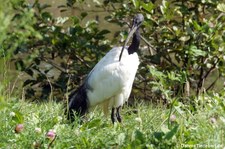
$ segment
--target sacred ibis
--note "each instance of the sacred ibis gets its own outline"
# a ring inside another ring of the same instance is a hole
[[[98,105],[102,106],[104,113],[106,114],[110,107],[111,109],[111,119],[114,124],[117,118],[118,122],[122,121],[120,114],[120,109],[122,106],[128,99],[130,95],[133,83],[138,67],[139,63],[139,59],[137,53],[139,47],[140,41],[140,37],[139,28],[144,20],[143,14],[136,14],[133,20],[132,26],[127,38],[123,47],[115,47],[108,52],[95,66],[90,72],[86,78],[83,84],[74,92],[69,96],[68,115],[68,119],[74,120],[75,113],[78,116],[83,116],[89,109]],[[133,38],[130,46],[128,48],[126,45],[133,34]]]

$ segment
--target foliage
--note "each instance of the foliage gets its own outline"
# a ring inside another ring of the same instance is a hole
[[[199,96],[203,92],[212,90],[218,81],[224,74],[224,35],[224,5],[222,1],[151,1],[153,2],[136,0],[129,1],[123,0],[113,1],[96,2],[98,8],[102,8],[109,14],[105,19],[109,22],[122,26],[129,25],[131,16],[139,12],[143,13],[145,17],[145,21],[142,27],[144,40],[143,45],[147,43],[147,49],[141,50],[140,57],[142,62],[139,68],[139,73],[135,82],[133,95],[139,98],[142,98],[155,100],[162,99],[163,102],[168,102],[172,98],[176,96],[184,101],[187,96],[195,95]],[[81,12],[81,14],[76,16],[55,18],[45,9],[51,6],[40,4],[37,0],[30,8],[36,12],[34,16],[37,21],[33,27],[41,34],[42,39],[33,37],[28,39],[30,41],[23,44],[15,51],[16,55],[16,65],[18,70],[26,72],[31,77],[24,82],[24,86],[26,90],[26,98],[49,99],[48,98],[62,99],[62,95],[72,88],[76,88],[82,81],[85,76],[105,53],[110,49],[111,44],[117,41],[122,41],[126,38],[127,32],[119,31],[120,38],[115,39],[110,43],[104,36],[110,32],[106,29],[100,30],[98,22],[93,20],[83,23],[84,18],[88,16],[88,12]],[[62,11],[70,10],[77,3],[82,3],[85,1],[68,1],[66,6],[59,6]],[[162,72],[161,78],[153,73],[157,71]],[[144,90],[144,94],[139,94],[140,90]]]
[[[24,87],[26,87],[26,98],[47,99],[54,97],[54,99],[62,99],[62,95],[68,91],[68,86],[78,86],[82,81],[85,76],[90,70],[99,60],[109,48],[109,41],[105,40],[105,35],[110,32],[107,30],[98,30],[98,22],[90,20],[82,27],[80,22],[88,15],[84,12],[79,16],[53,18],[50,12],[46,12],[46,8],[51,7],[47,5],[43,5],[36,1],[31,7],[36,10],[35,15],[37,22],[34,26],[37,31],[42,35],[42,39],[33,38],[27,43],[19,47],[15,52],[18,56],[16,60],[16,66],[18,70],[26,72],[31,77],[24,82]],[[65,27],[67,23],[70,27]]]
[[[224,76],[224,59],[223,55],[224,51],[224,18],[223,1],[165,1],[146,2],[135,0],[125,4],[119,9],[118,9],[108,18],[111,22],[121,24],[121,18],[125,18],[132,15],[137,12],[142,12],[145,16],[145,21],[142,34],[147,40],[149,54],[142,55],[142,66],[140,69],[141,80],[138,88],[146,87],[146,91],[150,90],[150,93],[146,93],[145,97],[150,98],[155,96],[151,94],[151,87],[155,88],[155,84],[160,84],[169,91],[173,92],[172,97],[176,96],[191,95],[198,95],[205,91],[208,91],[212,89],[221,76]],[[153,69],[149,69],[148,65],[152,65],[158,71],[166,75],[159,80],[158,81],[158,76],[152,73]],[[176,79],[170,79],[169,77],[172,73]],[[212,72],[217,72],[217,76],[212,76]],[[153,80],[156,83],[148,83]],[[208,81],[206,86],[205,81]],[[146,72],[150,72],[147,75]],[[166,93],[163,90],[162,93]],[[167,82],[166,84],[162,82]]]
[[[10,0],[12,1],[1,1],[2,5],[0,7],[0,23],[1,21],[0,28],[0,33],[1,31],[0,39],[1,57],[10,57],[12,53],[16,48],[22,44],[27,42],[28,41],[30,36],[34,36],[40,38],[41,38],[39,34],[37,33],[33,27],[33,25],[35,22],[34,14],[34,10],[29,8],[24,2],[25,1],[14,0]]]
[[[61,112],[63,107],[61,103],[49,102],[37,104],[26,102],[19,100],[12,100],[8,103],[12,108],[1,111],[0,124],[0,148],[8,148],[9,146],[12,148],[45,148],[49,147],[56,148],[196,148],[196,146],[208,146],[210,149],[215,147],[220,148],[224,148],[225,112],[220,105],[222,101],[223,108],[225,104],[223,99],[224,95],[214,95],[218,102],[214,102],[213,96],[207,96],[206,104],[201,104],[208,108],[204,108],[199,107],[197,112],[191,113],[186,105],[176,103],[171,113],[176,116],[176,119],[170,120],[168,115],[169,111],[163,105],[156,107],[149,105],[137,104],[136,109],[127,107],[123,108],[122,112],[123,120],[122,124],[117,123],[113,126],[110,121],[110,117],[105,118],[102,112],[95,110],[88,115],[85,122],[83,124],[79,124],[75,121],[72,125],[66,122],[65,115]],[[52,142],[46,135],[50,130],[56,133],[56,139]],[[14,130],[17,124],[21,124],[25,127],[21,132],[17,133]],[[15,110],[19,113],[23,120],[18,119]],[[138,110],[138,114],[134,112]]]
[[[0,3],[1,3],[0,8],[0,43],[0,111],[6,107],[6,108],[10,108],[11,107],[7,104],[7,100],[9,100],[12,95],[14,84],[12,84],[12,77],[10,71],[10,61],[8,60],[12,59],[13,53],[17,48],[23,44],[27,43],[29,41],[29,37],[32,36],[36,38],[41,38],[40,34],[32,27],[35,23],[34,13],[33,9],[30,9],[24,2],[24,1],[19,0],[15,0],[5,1],[1,0]],[[24,9],[21,8],[23,7]]]

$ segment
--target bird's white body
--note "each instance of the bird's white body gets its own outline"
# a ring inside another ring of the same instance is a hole
[[[113,124],[117,120],[118,122],[122,122],[122,119],[120,115],[120,109],[123,104],[127,101],[130,95],[133,83],[138,67],[139,63],[139,59],[137,53],[140,43],[140,38],[141,40],[139,29],[140,26],[144,20],[143,14],[138,14],[134,17],[131,29],[128,34],[123,47],[116,47],[109,51],[96,65],[91,71],[88,75],[84,83],[75,91],[70,94],[69,99],[70,101],[68,107],[68,119],[74,120],[75,113],[78,116],[84,116],[89,110],[97,105],[102,105],[105,114],[107,114],[109,108],[111,108],[111,119]],[[129,47],[125,47],[131,37],[133,35],[132,41]]]
[[[103,105],[104,111],[104,112],[108,112],[108,108],[115,108],[123,105],[128,99],[130,95],[133,83],[138,67],[139,63],[139,59],[137,53],[129,54],[127,49],[124,50],[121,61],[119,61],[119,56],[121,52],[122,47],[115,47],[108,52],[96,65],[89,74],[87,78],[87,82],[86,82],[88,85],[87,94],[89,105],[89,107],[93,107],[100,104]]]

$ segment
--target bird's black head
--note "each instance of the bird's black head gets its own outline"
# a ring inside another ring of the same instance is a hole
[[[142,14],[139,14],[135,15],[133,19],[133,23],[132,28],[136,26],[136,27],[140,27],[140,26],[144,20],[144,18]]]
[[[124,46],[126,46],[126,45],[131,37],[139,28],[144,20],[144,16],[143,15],[139,13],[140,14],[135,15],[133,19],[133,23],[130,31],[125,42]]]
[[[132,26],[130,32],[128,34],[127,39],[126,39],[123,47],[119,57],[119,62],[121,59],[124,48],[127,44],[129,40],[135,32],[135,37],[134,37],[132,42],[128,49],[128,53],[131,54],[137,50],[139,46],[140,40],[140,35],[138,31],[139,28],[144,20],[144,16],[142,14],[138,14],[134,16]]]

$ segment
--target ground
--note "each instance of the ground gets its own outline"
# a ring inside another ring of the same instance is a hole
[[[224,148],[225,146],[224,140],[225,136],[225,124],[224,113],[222,113],[220,109],[213,107],[203,107],[194,112],[189,111],[185,106],[177,105],[172,108],[173,109],[160,105],[156,105],[148,103],[139,103],[132,107],[124,106],[122,110],[123,122],[121,123],[112,124],[109,115],[106,119],[101,111],[96,108],[93,112],[90,112],[84,122],[80,125],[78,122],[70,123],[66,120],[64,115],[63,104],[54,102],[39,103],[35,103],[24,101],[13,100],[0,106],[1,117],[0,118],[1,123],[0,124],[0,148],[58,148],[56,149],[65,148],[161,148]]]

